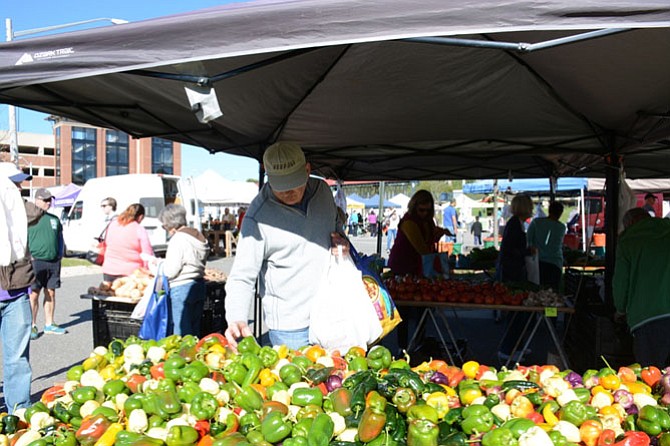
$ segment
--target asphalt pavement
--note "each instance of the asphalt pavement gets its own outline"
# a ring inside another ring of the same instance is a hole
[[[32,401],[37,401],[44,390],[66,380],[66,372],[72,366],[80,363],[90,355],[94,348],[91,300],[79,297],[87,292],[89,287],[98,285],[102,278],[101,268],[93,265],[62,268],[62,286],[57,290],[56,297],[55,322],[69,332],[63,335],[48,335],[43,333],[44,313],[41,303],[38,318],[39,338],[30,343],[30,361],[32,369],[32,382],[31,389]],[[368,236],[352,237],[354,245],[360,252],[367,253],[376,252],[376,240]],[[208,261],[208,266],[229,273],[235,257],[230,258],[215,258]],[[4,406],[4,392],[0,396],[0,406]],[[3,371],[0,369],[0,379],[4,382]]]

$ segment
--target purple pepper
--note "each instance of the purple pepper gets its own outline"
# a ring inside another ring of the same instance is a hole
[[[438,384],[449,385],[449,379],[442,373],[438,371],[435,371],[430,377],[430,382]]]
[[[342,379],[340,376],[336,375],[330,375],[327,379],[325,383],[326,388],[328,392],[330,392],[338,388],[342,387]]]
[[[566,376],[564,379],[572,385],[572,387],[581,386],[583,383],[581,375],[573,371],[570,371]]]
[[[659,382],[659,385],[663,388],[663,392],[666,393],[670,392],[670,374],[666,373],[664,374],[663,374]]]
[[[634,402],[632,393],[627,390],[623,389],[619,389],[614,392],[613,396],[615,402],[620,404],[624,409],[628,410],[632,406]]]

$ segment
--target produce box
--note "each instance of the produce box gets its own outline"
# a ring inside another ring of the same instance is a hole
[[[93,342],[94,346],[106,346],[115,338],[124,339],[132,335],[137,335],[141,325],[141,321],[130,318],[136,303],[117,298],[105,298],[101,296],[82,295],[81,298],[88,298],[92,300],[92,312]],[[216,282],[206,281],[206,293],[203,313],[201,323],[201,329],[200,336],[215,332],[222,332],[226,330],[225,315],[225,282]]]

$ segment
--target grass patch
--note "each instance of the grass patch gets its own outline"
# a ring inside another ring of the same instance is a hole
[[[92,263],[85,259],[72,257],[66,257],[61,260],[61,267],[82,266],[93,266]]]

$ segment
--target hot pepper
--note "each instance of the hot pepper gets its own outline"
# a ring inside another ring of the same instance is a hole
[[[203,391],[194,396],[191,403],[190,413],[195,416],[199,420],[208,420],[213,418],[218,408],[218,402],[212,394]]]
[[[331,401],[332,405],[332,409],[339,414],[344,417],[351,415],[352,411],[351,406],[352,393],[348,388],[340,387],[329,394],[327,398]]]
[[[55,418],[64,423],[68,423],[72,416],[65,405],[59,400],[52,408],[51,412]]]
[[[9,435],[14,434],[18,429],[18,425],[20,420],[18,416],[14,415],[5,415],[2,419],[3,433]]]
[[[393,396],[392,401],[396,406],[399,412],[404,413],[408,411],[410,407],[416,404],[416,397],[415,393],[411,389],[403,387],[398,387]]]
[[[247,370],[245,376],[241,385],[243,386],[252,384],[257,382],[258,377],[260,372],[264,367],[262,362],[256,354],[247,352],[242,354],[240,359],[242,364]]]
[[[276,411],[268,414],[263,420],[261,424],[261,432],[265,440],[271,443],[277,443],[283,440],[291,434],[292,429],[292,425],[290,421],[288,421],[282,413]]]
[[[196,429],[190,426],[180,425],[176,425],[169,428],[166,440],[167,446],[182,446],[193,445],[197,442],[198,438],[198,433]]]
[[[256,355],[261,351],[261,347],[253,336],[249,336],[242,339],[238,344],[237,349],[240,354],[249,352]]]
[[[624,433],[624,438],[613,445],[616,446],[650,446],[650,438],[644,432],[634,431],[629,431]]]
[[[334,431],[334,423],[330,416],[324,413],[321,413],[316,416],[309,430],[307,438],[309,446],[328,446],[333,435]]]

